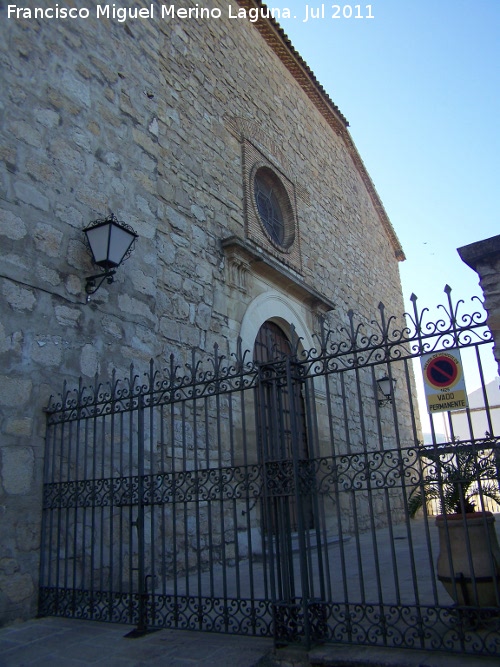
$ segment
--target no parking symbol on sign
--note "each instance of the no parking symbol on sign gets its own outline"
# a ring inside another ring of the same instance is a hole
[[[421,361],[427,406],[430,413],[463,409],[467,407],[467,397],[460,353],[458,349],[448,350],[421,356]]]

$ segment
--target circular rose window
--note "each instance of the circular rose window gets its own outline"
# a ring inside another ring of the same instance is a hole
[[[256,206],[261,221],[266,231],[273,243],[283,249],[288,248],[293,242],[294,234],[289,197],[283,184],[272,170],[266,167],[261,167],[256,172],[254,178],[254,194]]]

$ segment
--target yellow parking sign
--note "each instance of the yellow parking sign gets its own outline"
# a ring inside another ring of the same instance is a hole
[[[421,356],[421,362],[427,406],[430,413],[457,410],[466,408],[468,404],[462,365],[459,349],[450,349]]]

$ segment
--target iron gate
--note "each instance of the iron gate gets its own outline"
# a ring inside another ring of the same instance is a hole
[[[134,624],[140,632],[150,628],[178,628],[274,637],[276,642],[334,642],[500,654],[497,561],[492,556],[487,578],[496,590],[496,600],[488,606],[455,604],[436,578],[437,538],[432,502],[424,502],[419,518],[409,519],[415,499],[437,479],[438,502],[446,481],[440,462],[464,451],[475,463],[474,492],[478,509],[482,509],[491,489],[498,489],[497,453],[500,441],[495,423],[497,405],[490,405],[482,373],[481,349],[490,355],[491,336],[482,313],[460,315],[446,288],[448,302],[437,321],[426,323],[413,298],[414,312],[404,318],[387,317],[382,304],[374,321],[358,320],[351,311],[334,331],[323,326],[315,350],[304,350],[291,334],[292,354],[276,355],[272,361],[254,362],[240,349],[226,359],[215,346],[213,357],[203,362],[194,352],[181,366],[171,356],[168,367],[159,372],[152,363],[144,376],[131,367],[128,378],[64,390],[47,408],[47,425],[39,613]],[[417,408],[413,361],[426,352],[454,348],[473,353],[481,384],[481,423],[476,421],[476,407],[463,410],[459,427],[456,413],[445,413],[444,438],[440,438],[435,415],[431,420],[431,442],[423,443]],[[305,414],[307,457],[296,409],[299,398]],[[384,375],[396,389],[388,397],[381,394],[378,381]],[[462,585],[452,570],[453,588]]]

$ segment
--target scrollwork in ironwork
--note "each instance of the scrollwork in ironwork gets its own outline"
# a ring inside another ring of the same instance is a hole
[[[318,493],[330,493],[335,489],[343,491],[359,491],[369,489],[393,488],[402,484],[402,480],[414,479],[416,474],[413,467],[417,459],[417,454],[414,448],[367,452],[341,455],[334,458],[319,459],[317,470]]]
[[[453,304],[451,290],[447,285],[445,289],[448,303],[437,308],[445,315],[434,321],[427,320],[429,309],[418,310],[416,296],[412,294],[413,314],[405,313],[406,325],[394,315],[386,316],[384,305],[380,302],[376,319],[355,321],[355,313],[351,310],[347,311],[348,324],[335,330],[323,330],[316,337],[319,342],[318,348],[302,349],[300,339],[294,334],[294,358],[301,378],[310,377],[415,357],[427,352],[454,347],[492,342],[491,332],[486,326],[486,313],[481,310],[462,313],[463,300]],[[239,338],[236,351],[228,357],[220,353],[218,345],[214,345],[213,355],[202,359],[195,350],[191,350],[191,360],[184,365],[185,373],[171,354],[169,365],[161,371],[155,370],[152,362],[142,381],[131,365],[128,378],[117,380],[114,372],[109,383],[103,384],[96,379],[93,387],[83,387],[81,378],[77,389],[69,390],[65,382],[61,395],[52,398],[47,409],[49,424],[63,422],[173,403],[182,400],[202,398],[253,388],[263,378],[261,366],[249,360],[249,351],[243,351]],[[274,366],[273,378],[277,379],[286,371],[281,361],[277,360],[265,366]]]
[[[50,509],[76,507],[89,507],[122,506],[137,505],[139,497],[139,478],[135,477],[126,477],[106,478],[94,480],[76,480],[65,482],[48,483],[44,485],[43,508]]]
[[[263,492],[262,466],[256,464],[247,466],[228,468],[214,468],[149,475],[97,479],[50,483],[44,485],[44,509],[79,507],[95,507],[136,505],[140,502],[145,505],[220,500],[237,500],[243,498],[253,499],[261,496]]]
[[[150,596],[148,617],[152,627],[173,628],[237,634],[270,637],[273,630],[271,612],[271,603],[264,600],[257,600],[196,596],[180,596],[156,594]]]
[[[319,341],[319,352],[316,359],[307,354],[307,359],[310,363],[310,374],[321,374],[369,366],[391,361],[415,357],[425,353],[441,349],[448,349],[457,345],[464,346],[492,342],[491,332],[486,326],[486,313],[481,307],[473,312],[460,312],[465,303],[461,300],[454,304],[451,297],[451,287],[445,286],[447,305],[438,306],[438,312],[443,311],[443,316],[431,321],[429,309],[418,310],[417,297],[412,294],[413,313],[405,313],[406,324],[399,318],[393,315],[386,317],[384,304],[380,303],[378,318],[370,321],[355,321],[355,313],[351,310],[347,312],[348,324],[339,326],[336,330],[322,329],[316,337]],[[480,304],[479,298],[475,297],[471,300]]]
[[[217,468],[199,469],[195,471],[182,471],[148,476],[145,487],[144,504],[159,504],[201,501],[228,500],[234,500],[244,498],[252,499],[260,496],[262,492],[262,468],[258,464],[253,465],[228,468]]]
[[[300,640],[300,637],[304,636],[304,616],[301,605],[293,601],[274,604],[273,607],[274,635],[276,643],[295,643]]]
[[[287,458],[287,460],[271,461],[265,463],[265,492],[267,496],[288,496],[294,494],[295,490],[294,473],[294,469],[293,462]]]
[[[457,608],[400,605],[390,605],[325,603],[328,616],[328,634],[325,640],[340,643],[354,643],[364,645],[398,647],[459,652],[467,645],[467,652],[496,654],[498,650],[498,635],[499,623],[494,610],[489,609],[468,611]]]

